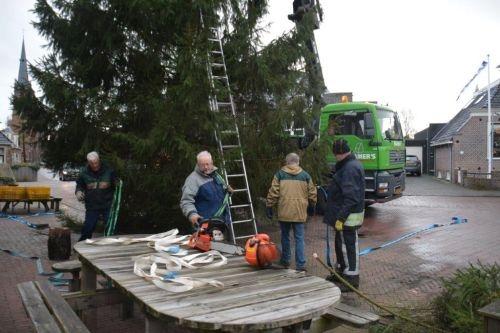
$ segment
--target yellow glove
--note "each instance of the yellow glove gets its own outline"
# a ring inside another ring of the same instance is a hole
[[[335,223],[335,230],[338,231],[342,231],[343,229],[344,222],[343,222],[339,220],[338,219]]]

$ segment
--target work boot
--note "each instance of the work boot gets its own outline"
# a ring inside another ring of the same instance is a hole
[[[357,289],[359,289],[359,275],[352,276],[348,275],[343,275],[342,277],[350,284]],[[352,290],[346,285],[342,283],[341,283],[337,285],[340,288],[341,292],[352,292]]]
[[[332,273],[326,277],[325,280],[336,284],[341,283],[340,279],[334,274]],[[337,268],[335,268],[335,272],[341,276],[343,277],[342,271]]]
[[[278,264],[279,267],[284,269],[288,269],[290,267],[290,263],[284,262],[280,260]]]

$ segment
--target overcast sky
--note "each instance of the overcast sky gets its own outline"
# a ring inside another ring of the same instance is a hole
[[[415,118],[414,129],[422,130],[431,122],[447,122],[471,96],[477,84],[481,87],[487,84],[487,73],[486,69],[457,104],[456,99],[461,89],[475,73],[486,56],[490,54],[490,68],[491,82],[500,77],[500,70],[496,68],[500,63],[500,0],[426,0],[412,1],[390,0],[320,0],[324,10],[324,21],[316,34],[316,40],[327,88],[331,92],[353,92],[355,100],[377,101],[395,108],[412,110]],[[36,18],[29,11],[33,6],[35,0],[0,0],[3,15],[0,26],[0,127],[4,127],[7,118],[11,113],[9,98],[18,72],[23,30],[28,61],[34,62],[46,52],[42,47],[46,42],[37,33],[30,23]],[[270,12],[265,21],[271,23],[266,41],[278,33],[292,29],[293,25],[286,17],[291,12],[292,0],[270,0]]]

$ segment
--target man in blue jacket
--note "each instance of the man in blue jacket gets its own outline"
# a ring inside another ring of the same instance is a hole
[[[364,204],[365,186],[364,171],[362,165],[350,151],[347,141],[340,139],[333,142],[333,150],[336,160],[335,168],[333,177],[328,189],[328,197],[326,210],[324,218],[324,223],[335,227],[335,238],[336,270],[342,275],[344,279],[357,288],[359,287],[359,256],[358,237],[357,230],[361,227],[364,217]],[[333,282],[338,282],[333,274],[326,279]],[[350,291],[347,287],[341,284],[340,287],[341,291],[346,292]]]
[[[202,151],[197,156],[197,163],[193,172],[187,178],[182,189],[182,195],[180,205],[183,213],[195,228],[198,220],[203,219],[219,218],[223,220],[228,224],[231,223],[227,206],[225,202],[226,193],[233,191],[230,187],[226,185],[221,175],[217,174],[217,167],[214,166],[211,154],[207,151]]]

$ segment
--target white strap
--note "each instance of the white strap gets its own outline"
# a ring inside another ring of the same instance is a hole
[[[84,241],[88,244],[101,245],[117,245],[121,244],[126,245],[139,242],[154,242],[162,240],[177,240],[181,238],[183,240],[189,236],[174,237],[179,233],[178,229],[171,229],[169,231],[140,238],[123,237],[113,238],[108,237],[100,239],[95,240],[91,239],[87,239]]]
[[[167,253],[158,253],[139,256],[135,258],[134,267],[134,273],[139,276],[152,281],[158,287],[165,290],[173,292],[181,292],[208,285],[211,285],[218,288],[222,288],[225,286],[220,281],[207,279],[187,277],[187,276],[171,278],[165,277],[169,272],[176,272],[181,270],[182,266],[189,268],[196,269],[204,267],[218,267],[227,264],[227,258],[217,251],[210,251],[203,253],[198,253],[186,256],[182,258],[172,256]],[[164,265],[166,269],[162,269],[157,266]],[[220,261],[213,262],[218,257]]]

